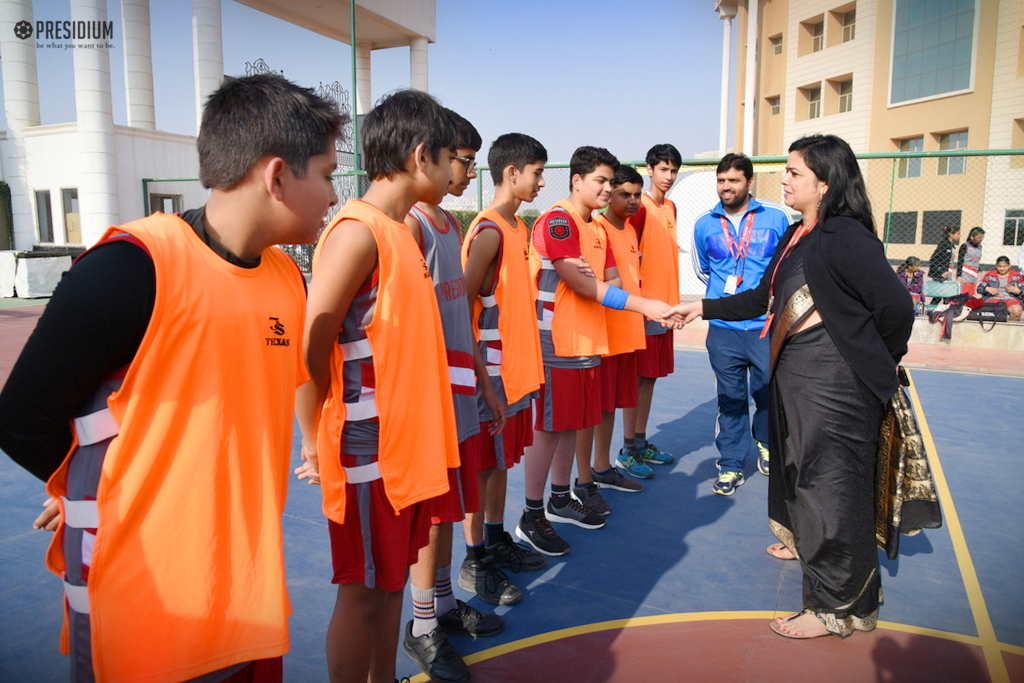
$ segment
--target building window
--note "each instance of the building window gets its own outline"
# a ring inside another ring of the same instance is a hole
[[[1007,246],[1015,246],[1024,244],[1024,210],[1007,210],[1005,213],[1003,244]],[[1018,268],[1024,267],[1024,264],[1018,264]]]
[[[808,99],[808,119],[812,119],[820,117],[821,113],[821,87],[815,88],[809,90],[807,95]]]
[[[770,37],[773,53],[775,55],[781,55],[783,46],[782,37],[781,35],[777,36]]]
[[[897,212],[887,213],[886,217],[884,241],[888,243],[899,244],[915,244],[917,232],[917,220],[918,214],[915,210],[910,212]]]
[[[149,209],[151,213],[160,212],[170,215],[170,214],[181,213],[182,209],[183,199],[182,195],[175,195],[150,193]]]
[[[38,225],[38,238],[40,243],[50,243],[54,242],[53,226],[52,219],[50,194],[50,190],[37,190],[35,194]]]
[[[856,16],[856,10],[852,10],[845,13],[843,16],[842,24],[843,28],[843,42],[849,42],[855,38]]]
[[[921,177],[921,172],[922,160],[919,156],[915,158],[903,158],[899,160],[898,169],[898,178],[904,178]],[[923,151],[923,137],[916,138],[899,141],[899,152],[918,152]]]
[[[972,61],[975,15],[975,0],[960,0],[956,2],[938,2],[934,0],[897,0],[893,39],[892,87],[889,100],[893,104],[969,89],[971,85]]]
[[[780,97],[770,97],[766,99],[770,108],[770,112],[772,116],[780,114],[781,108]]]
[[[820,22],[815,24],[811,25],[810,29],[811,35],[811,52],[817,52],[823,49],[824,29],[824,22]]]
[[[947,227],[959,229],[961,224],[961,211],[958,210],[948,211],[923,211],[922,233],[921,244],[938,244],[942,238],[942,231],[943,227]]]
[[[839,83],[839,113],[843,113],[851,111],[852,107],[852,95],[853,91],[852,80],[850,80]]]
[[[61,189],[62,205],[64,220],[66,242],[70,244],[81,244],[82,242],[79,207],[77,188]]]
[[[968,131],[963,131],[956,133],[944,134],[939,136],[939,149],[944,150],[967,149],[968,145]],[[938,175],[948,175],[961,174],[965,173],[965,157],[941,157],[938,161]]]

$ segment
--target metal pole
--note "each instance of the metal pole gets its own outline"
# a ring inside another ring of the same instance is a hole
[[[891,183],[889,201],[889,209],[886,221],[886,226],[884,246],[886,256],[888,256],[888,247],[890,236],[892,213],[894,197],[895,181],[897,174],[897,168],[898,160],[894,158],[892,161],[891,176]]]
[[[358,99],[356,65],[356,0],[350,0],[350,33],[351,55],[351,67],[352,99],[353,105],[351,113],[352,117],[353,141],[353,162],[355,171],[360,171],[359,156],[359,138],[357,113],[358,109],[357,97]],[[358,174],[355,178],[355,191],[356,197],[360,197],[360,187]]]
[[[486,169],[478,169],[477,188],[477,211],[479,212],[483,210],[483,182],[484,174],[479,172]]]

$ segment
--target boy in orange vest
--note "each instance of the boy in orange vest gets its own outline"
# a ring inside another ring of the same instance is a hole
[[[422,654],[440,651],[440,647],[424,648],[418,643],[427,638],[435,645],[448,634],[478,637],[497,636],[504,628],[504,621],[500,616],[482,613],[453,596],[451,581],[453,523],[462,521],[468,513],[479,511],[477,436],[482,430],[494,438],[504,429],[505,406],[496,395],[474,337],[461,261],[461,227],[452,215],[434,203],[417,202],[404,220],[423,254],[431,274],[443,328],[459,443],[459,468],[448,470],[449,493],[429,501],[431,522],[430,542],[420,550],[417,562],[409,569],[414,620],[403,647],[433,680],[456,680],[467,668],[458,655],[440,661]],[[459,114],[450,111],[457,131],[456,156],[452,163],[453,180],[448,189],[450,195],[460,198],[476,175],[475,156],[482,145],[481,137],[473,125]],[[495,419],[482,425],[477,418],[477,393]]]
[[[72,679],[174,683],[195,678],[268,682],[282,680],[281,657],[289,648],[281,518],[285,502],[296,387],[306,379],[301,350],[305,299],[304,280],[293,262],[273,245],[312,242],[337,197],[330,177],[336,165],[335,142],[344,120],[333,104],[275,74],[228,79],[206,102],[198,139],[200,178],[211,193],[207,206],[176,216],[157,214],[111,229],[62,279],[0,395],[0,448],[46,483],[54,503],[36,522],[37,528],[57,529],[46,560],[64,581],[67,610],[61,648],[72,655]]]
[[[635,409],[637,404],[637,353],[645,347],[644,318],[633,313],[605,308],[609,350],[600,360],[602,421],[596,428],[588,427],[577,432],[576,457],[578,476],[572,493],[587,509],[606,517],[612,510],[597,489],[609,489],[627,492],[641,492],[643,484],[625,476],[611,465],[610,448],[616,408]],[[612,191],[607,210],[594,216],[594,220],[604,231],[615,257],[623,289],[631,294],[639,295],[639,256],[636,232],[626,221],[639,210],[643,188],[643,179],[633,167],[624,165],[617,170],[612,182]],[[592,467],[591,455],[592,445],[594,450]]]
[[[591,221],[591,213],[608,205],[612,180],[619,165],[617,159],[604,148],[579,147],[570,160],[571,192],[569,199],[559,202],[539,217],[533,227],[530,256],[531,270],[537,284],[536,310],[546,379],[536,403],[534,442],[525,455],[525,483],[526,507],[516,529],[517,536],[543,555],[560,556],[569,552],[570,546],[551,528],[549,521],[571,524],[593,530],[604,526],[605,518],[588,510],[570,494],[570,481],[577,430],[598,425],[601,420],[599,364],[601,355],[608,353],[607,332],[603,307],[639,312],[658,320],[671,308],[667,304],[632,295],[617,286],[621,283],[606,235]],[[542,493],[550,470],[551,476],[551,496],[545,510]],[[590,277],[579,269],[588,264],[596,277]]]
[[[298,469],[299,477],[321,482],[339,596],[327,631],[326,652],[331,681],[393,681],[403,595],[409,567],[429,540],[430,510],[424,502],[449,491],[448,469],[459,467],[459,451],[443,332],[429,269],[403,221],[415,202],[441,203],[451,181],[456,133],[450,114],[435,99],[421,91],[403,90],[382,98],[367,116],[361,131],[367,174],[373,181],[362,199],[349,201],[325,229],[316,250],[306,318],[306,358],[311,380],[297,395],[296,411],[303,434],[304,465]],[[411,622],[405,630],[404,649],[447,680],[464,681],[470,674],[444,636],[434,631],[419,639],[411,635]]]
[[[640,286],[642,296],[657,298],[675,306],[679,300],[678,249],[676,231],[676,211],[674,203],[665,196],[675,182],[682,160],[678,151],[672,144],[657,144],[649,150],[646,158],[647,172],[652,181],[649,191],[643,195],[641,207],[629,222],[637,232],[640,252]],[[654,478],[654,473],[647,463],[663,465],[673,463],[675,458],[645,439],[656,379],[667,376],[674,371],[673,337],[672,330],[661,325],[659,321],[647,319],[645,323],[646,344],[644,350],[638,352],[638,403],[636,409],[623,409],[624,443],[615,465],[632,476],[643,479]]]
[[[506,427],[500,435],[490,435],[486,428],[494,416],[478,390],[480,432],[475,438],[479,455],[479,486],[482,511],[468,514],[463,524],[468,553],[460,569],[458,584],[490,604],[513,604],[522,600],[522,591],[510,582],[502,570],[535,571],[547,565],[544,557],[516,543],[504,528],[504,511],[508,472],[520,459],[533,438],[531,402],[543,380],[543,368],[534,306],[535,286],[529,271],[528,228],[515,214],[523,202],[532,202],[544,185],[543,172],[548,153],[538,140],[518,132],[499,136],[488,151],[488,163],[495,190],[493,202],[472,222],[463,244],[462,257],[475,334],[495,390],[506,409]]]

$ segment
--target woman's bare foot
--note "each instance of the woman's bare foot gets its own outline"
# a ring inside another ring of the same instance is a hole
[[[831,635],[823,622],[815,613],[808,611],[795,613],[785,617],[779,617],[769,624],[772,630],[785,637],[797,639],[808,639]]]
[[[766,550],[769,555],[778,559],[785,560],[795,560],[796,556],[782,543],[778,543],[768,546]]]

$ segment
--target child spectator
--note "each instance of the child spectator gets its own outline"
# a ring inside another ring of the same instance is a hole
[[[576,431],[601,422],[599,357],[608,352],[606,322],[601,306],[644,313],[651,319],[661,320],[669,305],[630,294],[616,286],[621,283],[604,233],[593,225],[591,213],[607,205],[618,160],[605,149],[580,146],[570,160],[570,196],[541,215],[534,225],[530,251],[531,272],[537,283],[536,311],[544,364],[545,382],[537,399],[533,444],[525,454],[525,484],[526,506],[515,533],[539,552],[551,556],[565,555],[571,547],[551,528],[549,521],[569,523],[588,529],[602,528],[605,518],[588,510],[569,494]],[[545,509],[542,495],[550,471],[551,477],[551,497]],[[597,277],[588,277],[579,268],[588,262]]]
[[[678,247],[676,229],[676,211],[674,203],[665,196],[676,180],[682,160],[678,151],[672,144],[657,144],[649,150],[646,157],[647,169],[651,182],[648,192],[644,194],[640,208],[629,221],[638,234],[640,262],[640,284],[642,296],[662,300],[673,306],[679,302]],[[647,426],[656,380],[674,372],[673,332],[654,320],[645,320],[645,348],[638,352],[638,406],[634,409],[625,409],[623,413],[624,433],[635,432],[633,441],[624,437],[624,445],[617,458],[616,465],[632,476],[644,479],[652,478],[655,474],[647,464],[671,464],[676,459],[646,439]]]
[[[975,227],[970,230],[967,240],[959,247],[957,265],[957,275],[962,283],[974,283],[978,281],[982,251],[981,245],[986,231],[979,227]]]
[[[601,422],[596,428],[588,427],[577,432],[576,453],[578,476],[573,493],[588,510],[604,515],[610,514],[611,509],[597,489],[611,489],[626,492],[641,492],[644,484],[627,477],[611,465],[610,448],[616,408],[635,409],[637,402],[637,350],[645,348],[644,319],[634,313],[605,308],[608,333],[609,352],[601,358]],[[625,291],[639,295],[639,256],[636,232],[626,221],[639,210],[643,190],[643,179],[634,167],[623,165],[616,172],[612,182],[612,192],[607,210],[593,218],[605,232],[611,250],[616,256],[617,269]],[[632,438],[632,425],[625,425],[626,436]],[[593,462],[590,457],[593,443]]]
[[[960,228],[956,226],[943,226],[942,235],[929,261],[928,277],[933,280],[938,281],[955,280],[957,276],[956,263],[953,258],[954,248],[960,237]]]
[[[923,303],[923,282],[924,274],[920,267],[920,259],[915,256],[909,256],[899,267],[898,265],[896,272],[901,281],[910,293],[915,304],[915,306]]]
[[[453,596],[451,581],[453,523],[462,521],[466,513],[479,511],[477,440],[471,438],[485,428],[492,437],[502,432],[505,421],[504,407],[495,393],[473,335],[460,256],[461,244],[459,226],[451,214],[431,202],[417,202],[404,221],[424,255],[432,278],[444,333],[459,442],[459,468],[448,470],[449,492],[428,502],[431,512],[430,542],[420,550],[417,562],[409,569],[414,619],[402,646],[429,677],[437,681],[458,680],[469,673],[459,655],[438,657],[452,646],[442,643],[447,634],[480,637],[498,635],[504,628],[504,621],[500,616],[482,613]],[[467,119],[450,111],[457,130],[456,156],[452,163],[453,180],[447,193],[460,197],[475,177],[475,156],[482,143],[479,133]],[[489,424],[481,425],[477,418],[477,392],[495,417]]]
[[[456,134],[451,116],[433,97],[419,91],[403,90],[382,98],[366,117],[361,133],[370,185],[362,200],[350,200],[323,232],[315,253],[306,320],[306,360],[312,378],[297,395],[296,412],[303,434],[303,465],[298,477],[322,481],[323,509],[328,518],[337,600],[327,631],[326,650],[330,681],[393,681],[403,593],[409,567],[429,540],[430,508],[423,502],[449,491],[448,469],[458,467],[458,441],[442,325],[428,266],[403,221],[415,202],[441,203],[451,182]],[[434,647],[432,661],[448,665],[458,656],[444,637],[423,640],[411,638],[411,623],[405,630],[404,649]],[[453,676],[453,680],[467,680],[468,670]]]
[[[983,298],[985,303],[1000,301],[1005,302],[1010,320],[1017,321],[1021,319],[1022,310],[1024,310],[1024,275],[1011,269],[1009,257],[1002,255],[997,258],[996,269],[988,272],[979,281],[976,296]]]
[[[503,526],[508,472],[520,461],[525,448],[533,443],[531,402],[544,378],[534,301],[536,288],[529,271],[528,227],[515,214],[523,202],[532,202],[544,185],[543,172],[548,153],[538,140],[518,132],[498,136],[488,151],[488,164],[495,189],[493,202],[473,220],[463,244],[462,259],[474,330],[491,381],[502,405],[507,405],[505,430],[499,435],[492,435],[487,428],[494,415],[477,388],[480,433],[471,439],[477,440],[481,512],[467,514],[462,526],[468,550],[459,572],[458,585],[491,605],[510,605],[522,600],[522,591],[510,582],[502,570],[535,571],[547,566],[544,556],[515,543]]]
[[[0,449],[46,483],[53,503],[37,522],[37,527],[56,528],[46,564],[63,579],[67,601],[61,651],[72,655],[71,680],[144,680],[156,683],[233,678],[264,683],[282,680],[282,655],[290,648],[281,520],[286,498],[296,387],[306,379],[302,355],[305,282],[295,264],[273,244],[312,243],[337,195],[330,178],[336,164],[335,141],[344,122],[335,105],[275,74],[227,79],[206,101],[197,142],[201,183],[212,191],[206,206],[174,216],[159,213],[112,229],[64,275],[0,395]]]

